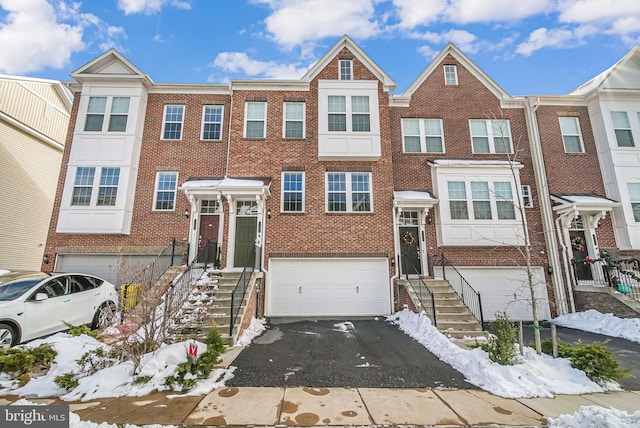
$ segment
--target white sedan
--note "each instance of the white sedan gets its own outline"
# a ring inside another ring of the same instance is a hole
[[[12,271],[0,270],[0,347],[7,347],[64,330],[70,326],[89,325],[93,328],[102,327],[113,322],[118,302],[118,292],[113,284],[92,275],[76,273],[50,274],[40,272]]]

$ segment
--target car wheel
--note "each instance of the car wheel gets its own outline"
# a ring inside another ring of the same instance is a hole
[[[12,346],[16,344],[17,339],[15,331],[13,327],[7,324],[0,323],[0,348],[7,348]]]
[[[117,317],[116,306],[112,303],[103,303],[98,309],[95,314],[92,324],[92,329],[97,329],[106,327],[114,324]]]

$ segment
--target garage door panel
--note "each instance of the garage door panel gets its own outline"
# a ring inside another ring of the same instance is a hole
[[[267,311],[269,316],[292,316],[371,315],[386,314],[390,312],[390,297],[388,263],[386,258],[378,259],[271,259],[267,293],[268,304]]]

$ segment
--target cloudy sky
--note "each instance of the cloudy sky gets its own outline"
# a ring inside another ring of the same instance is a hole
[[[348,34],[384,70],[398,83],[397,93],[403,92],[449,40],[455,44],[511,95],[550,94],[567,93],[612,65],[640,42],[640,0],[83,0],[0,0],[0,73],[23,75],[69,81],[68,73],[80,67],[113,46],[156,82],[223,83],[236,78],[298,78],[344,34]]]

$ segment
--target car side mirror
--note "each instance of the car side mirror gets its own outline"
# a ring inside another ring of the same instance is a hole
[[[46,300],[48,299],[48,295],[45,293],[37,293],[35,296],[35,301],[41,301]]]

